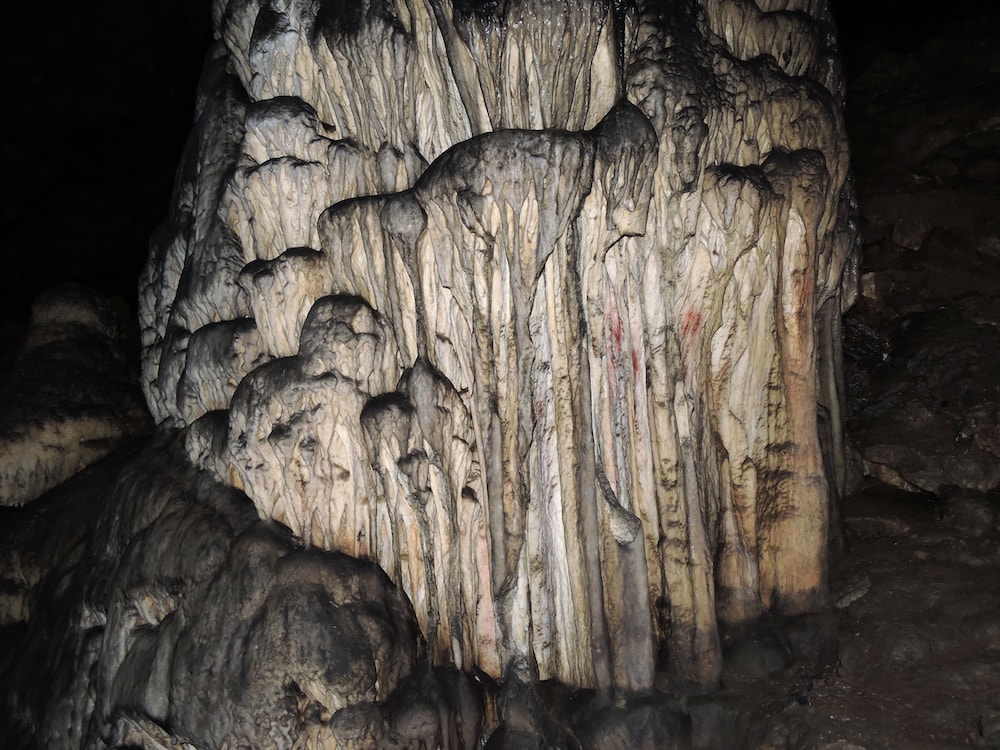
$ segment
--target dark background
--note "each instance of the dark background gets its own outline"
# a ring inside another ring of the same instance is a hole
[[[0,322],[24,323],[34,296],[44,288],[61,281],[81,281],[124,300],[134,310],[137,276],[145,261],[150,232],[167,214],[174,173],[191,121],[197,80],[211,35],[209,0],[145,3],[132,0],[110,0],[60,9],[47,4],[18,4],[5,12],[4,61],[3,218],[0,276]],[[943,6],[840,0],[834,4],[843,46],[855,71],[878,45],[904,51],[916,48],[943,25],[980,10],[995,10],[992,2],[957,1]]]
[[[167,214],[174,173],[191,123],[197,82],[210,38],[210,0],[146,2],[139,0],[109,0],[80,4],[18,3],[5,9],[3,42],[4,102],[2,244],[0,252],[0,321],[24,322],[35,294],[58,281],[81,281],[111,295],[121,296],[134,310],[137,277],[145,261],[150,232]]]

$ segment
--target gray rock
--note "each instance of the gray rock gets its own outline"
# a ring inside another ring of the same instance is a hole
[[[42,293],[35,301],[25,339],[12,367],[0,376],[0,506],[20,505],[31,501],[113,451],[125,441],[148,433],[152,426],[138,383],[138,371],[125,355],[119,321],[110,303],[95,291],[79,285],[66,284]]]
[[[990,710],[983,713],[980,717],[980,733],[989,749],[996,750],[1000,747],[1000,710]]]
[[[913,664],[922,660],[931,652],[932,644],[926,635],[915,630],[903,627],[885,637],[887,649],[886,657],[891,661],[901,664]]]
[[[942,522],[974,537],[982,537],[992,535],[996,530],[996,525],[1000,519],[1000,494],[988,494],[967,489],[954,489],[944,492],[944,506],[942,510]]]
[[[50,748],[91,746],[135,712],[202,748],[240,742],[256,746],[283,746],[308,731],[329,731],[329,718],[344,707],[371,703],[374,715],[415,667],[421,640],[408,602],[376,566],[335,553],[297,548],[285,532],[269,522],[259,522],[246,498],[185,467],[178,440],[162,437],[101,488],[83,487],[98,510],[78,549],[58,562],[47,580],[39,582],[36,605],[24,629],[24,642],[12,668],[5,715],[13,731],[28,731]],[[464,698],[448,713],[441,702],[428,698],[451,723],[436,731],[455,732],[459,708],[468,722],[463,736],[478,735],[473,702]]]
[[[32,607],[8,607],[25,637],[6,714],[19,730],[51,748],[99,744],[135,734],[143,743],[218,746],[472,746],[499,721],[493,746],[681,747],[689,741],[687,717],[653,688],[658,653],[678,682],[715,686],[723,664],[720,630],[744,628],[770,609],[785,615],[809,611],[825,602],[827,533],[845,470],[838,318],[854,296],[857,225],[832,14],[824,1],[790,11],[708,0],[612,2],[271,2],[215,4],[215,32],[169,217],[154,239],[139,291],[143,389],[158,429],[155,443],[93,497],[95,517],[29,590]],[[539,681],[594,692],[586,714],[565,718],[536,696]],[[745,672],[770,673],[790,649],[764,636],[730,661]],[[449,678],[451,667],[504,682],[494,721],[466,676]]]
[[[626,702],[624,706],[615,706],[592,712],[575,727],[583,748],[587,750],[629,750],[633,748],[651,747],[666,750],[688,750],[691,746],[691,719],[677,704],[663,696],[653,695]]]
[[[780,671],[790,666],[794,660],[792,645],[784,632],[776,626],[761,624],[746,635],[741,636],[725,646],[724,650],[725,660],[722,678],[733,678],[742,679],[763,677]]]
[[[870,473],[905,490],[917,489],[941,495],[954,487],[984,493],[1000,487],[1000,457],[997,453],[997,426],[1000,422],[1000,364],[993,354],[1000,349],[1000,334],[995,327],[973,323],[951,308],[903,316],[891,326],[892,362],[873,372],[870,398],[852,421],[852,433]]]
[[[690,698],[686,702],[686,706],[691,722],[691,750],[718,750],[739,747],[746,741],[750,723],[750,713],[741,706],[738,698],[731,694],[718,693]]]
[[[538,678],[629,694],[653,688],[655,652],[669,652],[683,678],[714,685],[721,663],[718,622],[735,627],[754,621],[770,603],[789,614],[822,604],[827,519],[844,471],[838,316],[854,294],[855,211],[830,8],[821,1],[792,12],[705,0],[460,3],[390,0],[332,14],[324,3],[237,5],[216,16],[216,37],[171,214],[156,239],[142,278],[143,386],[156,422],[189,428],[190,459],[251,498],[260,515],[286,525],[303,543],[375,560],[411,598],[434,664],[474,666],[498,680],[516,660],[533,661]],[[719,602],[703,587],[716,580]]]

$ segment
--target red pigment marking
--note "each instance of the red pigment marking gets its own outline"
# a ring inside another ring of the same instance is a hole
[[[620,357],[622,336],[622,324],[620,316],[617,314],[617,310],[612,310],[613,314],[612,324],[613,352],[616,360]]]
[[[639,373],[639,366],[638,351],[633,347],[631,354],[633,377],[638,381]]]
[[[698,330],[702,321],[701,314],[693,310],[688,310],[683,314],[680,329],[682,337],[686,338],[690,335],[694,335]]]

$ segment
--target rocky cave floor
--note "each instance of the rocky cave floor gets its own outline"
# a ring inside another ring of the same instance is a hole
[[[688,695],[682,699],[692,717],[696,748],[890,749],[1000,748],[1000,313],[1000,53],[992,41],[1000,37],[996,24],[975,23],[955,28],[949,36],[911,49],[860,48],[852,60],[848,118],[853,140],[864,240],[860,299],[844,320],[851,451],[848,496],[842,506],[843,544],[833,552],[831,609],[824,613],[768,624],[728,644],[723,690],[709,695]],[[11,522],[13,510],[4,508],[3,526]],[[4,345],[18,332],[3,329]]]
[[[1000,557],[997,544],[996,507],[968,500],[946,504],[929,495],[917,495],[875,483],[845,501],[846,546],[832,573],[833,606],[829,612],[765,626],[729,646],[723,690],[713,695],[686,699],[695,730],[694,748],[802,748],[832,750],[938,749],[1000,746]]]

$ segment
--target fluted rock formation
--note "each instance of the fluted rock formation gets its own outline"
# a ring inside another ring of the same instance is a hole
[[[356,3],[218,1],[213,9],[218,39],[203,79],[198,117],[178,183],[173,213],[157,237],[141,286],[144,388],[156,420],[183,428],[190,459],[251,497],[261,517],[279,520],[305,543],[376,561],[409,596],[435,662],[500,677],[509,668],[575,685],[636,691],[651,688],[658,657],[678,676],[710,684],[719,676],[719,628],[744,626],[766,611],[799,612],[824,600],[829,507],[843,480],[839,318],[852,293],[852,197],[829,10],[823,1],[684,0],[670,3],[529,0],[476,4],[431,0]]]

